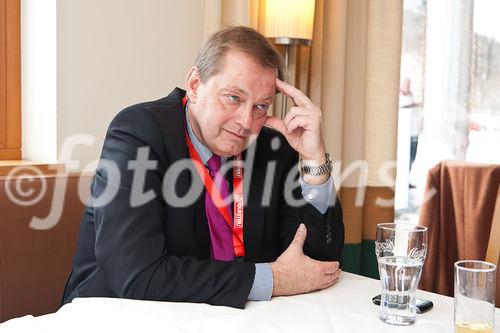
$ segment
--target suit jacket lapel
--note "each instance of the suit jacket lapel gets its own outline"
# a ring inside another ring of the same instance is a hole
[[[166,108],[165,112],[156,112],[155,114],[164,135],[164,144],[168,146],[166,159],[167,168],[177,161],[185,159],[189,159],[189,153],[185,137],[186,123],[186,116],[182,106],[182,99],[185,95],[185,91],[181,89],[177,88],[165,98]],[[210,258],[210,239],[208,225],[205,210],[205,196],[203,192],[193,205],[193,209],[186,210],[187,214],[186,221],[195,221],[195,226],[197,242],[197,252],[199,258]],[[184,190],[188,191],[192,186],[193,182],[202,182],[200,177],[193,167],[193,172],[182,172],[179,176],[176,187],[180,187]]]

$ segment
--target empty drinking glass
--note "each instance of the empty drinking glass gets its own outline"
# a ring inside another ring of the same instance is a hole
[[[409,325],[415,323],[416,307],[416,291],[421,274],[422,267],[427,253],[427,227],[398,223],[382,223],[377,225],[377,233],[375,246],[382,289],[379,317],[384,322],[395,325]]]
[[[455,307],[455,333],[477,332],[484,332],[486,333],[493,332],[495,307],[495,281],[496,265],[487,262],[474,260],[463,260],[455,263],[454,295]]]

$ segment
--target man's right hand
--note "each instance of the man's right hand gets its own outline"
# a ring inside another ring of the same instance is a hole
[[[334,261],[328,262],[318,261],[310,258],[303,253],[303,246],[306,238],[307,232],[305,225],[301,224],[298,229],[292,242],[287,249],[275,262],[271,263],[271,267],[273,275],[273,290],[272,295],[277,296],[292,295],[306,293],[327,288],[337,282],[341,273],[338,262]]]

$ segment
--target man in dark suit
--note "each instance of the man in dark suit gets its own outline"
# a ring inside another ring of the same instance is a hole
[[[219,31],[208,40],[187,76],[186,91],[177,88],[169,95],[159,100],[135,105],[120,112],[110,124],[103,147],[101,158],[91,185],[91,196],[84,211],[76,254],[63,297],[64,304],[76,297],[100,296],[163,301],[201,302],[243,308],[247,300],[268,300],[273,296],[298,294],[326,288],[334,284],[340,276],[339,262],[344,242],[344,230],[340,205],[336,200],[331,175],[332,166],[323,142],[321,112],[303,93],[283,81],[284,65],[280,54],[263,36],[250,28],[236,27]],[[283,120],[266,115],[276,89],[290,97],[295,105]],[[243,169],[237,169],[241,158]]]

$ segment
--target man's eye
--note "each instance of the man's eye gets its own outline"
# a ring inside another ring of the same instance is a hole
[[[264,104],[257,104],[256,106],[259,110],[263,111],[267,111],[267,110],[269,106],[270,105]]]
[[[239,97],[234,95],[227,95],[226,98],[231,102],[235,103],[240,101]]]

